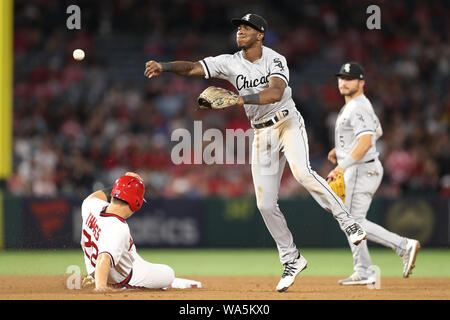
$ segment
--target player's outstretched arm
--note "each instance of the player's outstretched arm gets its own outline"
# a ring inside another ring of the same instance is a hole
[[[256,94],[252,94],[243,96],[240,96],[237,105],[242,106],[245,104],[251,104],[264,105],[273,103],[277,102],[281,100],[286,87],[286,83],[281,78],[275,77],[271,77],[269,80],[269,87],[266,89]]]
[[[89,195],[86,199],[91,198],[96,198],[100,199],[104,201],[108,201],[108,195],[106,194],[106,190],[98,190]]]
[[[185,76],[206,76],[203,68],[199,62],[182,61],[166,62],[157,62],[152,60],[147,62],[146,62],[144,75],[149,78],[160,75],[163,72],[170,72],[178,75]]]
[[[89,195],[86,199],[94,197],[100,199],[104,201],[110,202],[110,195],[113,188],[112,185],[111,187],[105,188],[106,189],[96,191]],[[136,178],[143,182],[143,181],[142,177],[138,174],[133,172],[126,172],[125,176],[131,176]]]

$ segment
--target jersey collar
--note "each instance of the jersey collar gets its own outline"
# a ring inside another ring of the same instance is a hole
[[[126,220],[123,218],[115,214],[111,213],[107,213],[105,212],[107,207],[106,205],[102,210],[100,214],[101,217],[114,217],[120,220],[121,222],[126,223]]]

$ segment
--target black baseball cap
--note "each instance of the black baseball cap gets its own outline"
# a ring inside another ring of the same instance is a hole
[[[338,73],[334,75],[338,77],[341,76],[346,76],[351,78],[354,79],[364,80],[365,78],[365,73],[363,68],[359,63],[355,62],[347,62],[341,66],[339,73]]]
[[[251,26],[253,28],[259,31],[260,32],[264,33],[268,30],[268,25],[265,19],[262,17],[258,15],[254,14],[247,14],[240,18],[235,18],[231,19],[231,23],[236,27],[242,24]]]

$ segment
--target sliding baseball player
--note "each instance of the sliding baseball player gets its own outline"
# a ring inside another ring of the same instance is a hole
[[[420,246],[419,241],[399,236],[366,219],[367,214],[373,197],[381,182],[383,174],[383,167],[378,158],[378,153],[376,149],[376,141],[382,134],[382,129],[379,121],[370,102],[364,94],[365,76],[363,68],[357,62],[349,62],[344,64],[336,75],[338,79],[338,89],[345,99],[345,104],[340,111],[336,121],[335,132],[335,147],[328,153],[328,158],[333,164],[337,164],[336,168],[329,174],[328,179],[330,185],[337,195],[341,196],[348,210],[358,223],[362,225],[367,234],[367,239],[393,249],[403,259],[403,277],[408,277],[413,269]],[[338,282],[342,285],[360,285],[371,284],[375,282],[375,271],[372,265],[366,241],[356,247],[349,238],[350,246],[354,261],[354,273],[349,277]]]
[[[224,54],[214,57],[208,57],[198,62],[180,61],[161,63],[154,61],[147,62],[144,75],[149,78],[157,76],[163,72],[169,72],[184,76],[201,76],[207,78],[218,78],[228,80],[238,91],[239,95],[221,88],[209,87],[199,97],[200,108],[221,109],[236,105],[244,108],[254,130],[254,138],[252,148],[252,163],[251,168],[258,208],[268,229],[278,248],[280,261],[284,266],[284,271],[276,289],[280,292],[287,290],[294,282],[295,278],[307,265],[307,261],[298,251],[284,216],[277,203],[281,177],[287,161],[296,180],[308,190],[315,200],[337,220],[341,229],[346,233],[355,245],[361,243],[366,236],[365,232],[351,217],[340,198],[334,193],[324,179],[317,174],[310,166],[307,136],[303,119],[295,107],[289,82],[289,71],[285,57],[262,44],[267,28],[266,20],[255,14],[248,14],[240,18],[232,19],[232,24],[237,27],[236,40],[239,50],[234,54]]]
[[[167,265],[150,263],[141,258],[138,254],[126,220],[139,210],[145,201],[144,196],[145,188],[140,176],[130,172],[118,178],[115,182],[112,190],[105,191],[99,190],[87,197],[82,204],[82,223],[81,244],[88,276],[83,281],[84,286],[94,283],[96,292],[112,291],[125,288],[138,288],[157,289],[178,288],[201,287],[201,283],[186,279],[176,278],[173,269]],[[110,194],[111,200],[107,202]]]

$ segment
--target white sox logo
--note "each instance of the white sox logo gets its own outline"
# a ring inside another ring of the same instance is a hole
[[[248,21],[249,21],[250,17],[250,14],[246,14],[242,19]]]
[[[345,72],[350,73],[350,64],[348,63],[344,65],[344,68]]]
[[[284,71],[284,68],[282,63],[280,59],[279,58],[275,58],[274,61],[275,65],[280,68],[280,71]]]

